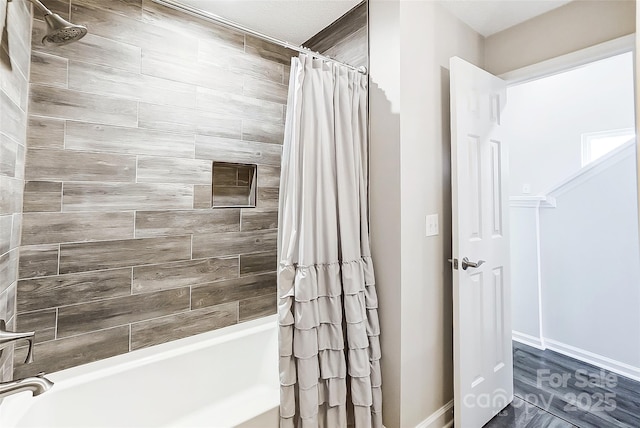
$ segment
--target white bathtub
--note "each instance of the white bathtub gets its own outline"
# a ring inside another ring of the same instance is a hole
[[[278,426],[279,382],[277,352],[277,323],[275,315],[261,319],[244,323],[57,372],[46,375],[56,384],[51,390],[37,397],[32,397],[30,391],[7,397],[0,406],[0,427],[77,428],[98,427],[120,428],[165,427],[208,427],[250,427],[269,428]]]

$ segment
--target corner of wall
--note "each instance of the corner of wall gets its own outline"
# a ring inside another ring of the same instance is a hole
[[[0,170],[0,191],[3,195],[0,199],[0,319],[7,321],[7,326],[11,331],[17,327],[16,316],[16,300],[19,254],[22,218],[22,205],[24,186],[24,170],[26,147],[26,136],[28,81],[30,62],[31,22],[30,4],[25,0],[0,0],[0,8],[8,14],[3,21],[4,25],[2,51],[0,58],[0,77],[4,83],[0,95],[0,125],[0,152],[2,152],[2,166]],[[0,356],[0,379],[5,381],[13,379],[13,344],[2,350]]]
[[[422,423],[449,403],[453,396],[451,274],[445,259],[451,254],[450,148],[449,88],[448,65],[450,56],[461,56],[477,64],[482,64],[483,38],[437,4],[428,2],[373,1],[370,5],[372,176],[372,243],[378,256],[377,270],[381,305],[381,319],[388,341],[383,343],[385,398],[387,405],[385,423],[388,427],[415,426]],[[441,233],[435,237],[426,237],[424,231],[425,214],[440,215]]]
[[[370,226],[372,253],[375,266],[381,328],[383,395],[383,412],[384,424],[389,428],[399,427],[401,423],[401,364],[399,352],[401,341],[401,295],[402,291],[400,271],[401,257],[400,220],[400,112],[399,19],[399,1],[371,0],[369,6],[369,52],[370,74],[369,98],[370,154]]]

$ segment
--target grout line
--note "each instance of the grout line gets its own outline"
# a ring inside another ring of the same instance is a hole
[[[9,248],[6,252],[1,254],[3,256],[10,253],[11,251],[15,249],[15,248],[12,248],[12,244],[14,241],[14,225],[17,213],[11,213],[10,216],[11,220],[10,225],[9,244]],[[20,234],[19,238],[21,238],[21,232],[20,230]],[[19,244],[16,248],[18,248],[18,250],[20,246]],[[18,263],[19,261],[19,253],[18,255]]]
[[[197,261],[213,260],[218,259],[225,260],[238,258],[238,254],[230,254],[226,255],[222,255],[207,257],[203,257],[192,259],[188,259],[169,261],[160,263],[144,264],[139,264],[131,266],[124,266],[82,271],[51,275],[40,276],[24,278],[19,278],[18,281],[26,281],[31,280],[51,278],[70,275],[92,274],[117,270],[122,270],[130,268],[143,267],[153,267]],[[245,254],[257,254],[255,253],[242,253]],[[41,244],[45,246],[50,244]],[[173,287],[177,289],[182,287]],[[40,245],[31,245],[34,246],[42,246]],[[95,241],[99,243],[103,241]],[[269,251],[261,251],[265,253]],[[275,228],[270,230],[275,231]],[[217,282],[215,281],[207,281],[210,282]]]
[[[178,235],[157,235],[144,237],[134,238],[106,239],[87,241],[66,241],[59,243],[52,243],[21,245],[21,247],[34,247],[58,245],[87,244],[91,244],[113,242],[123,241],[128,242],[128,241],[146,239],[146,240],[153,239],[178,238],[182,238],[191,235],[185,234]],[[73,211],[63,212],[63,214],[77,214],[81,213],[86,214],[90,214],[103,213],[108,214],[129,212],[134,210],[127,210],[123,211]],[[105,268],[101,269],[94,269],[97,270],[103,270],[116,269],[114,268]],[[274,231],[277,229],[263,229],[267,231]],[[223,233],[234,233],[232,232],[218,232],[212,234]],[[185,207],[181,209],[177,209],[176,211],[184,211]],[[132,265],[134,266],[142,266],[148,264],[141,264],[139,265]],[[182,259],[180,260],[172,260],[175,261],[183,261],[188,259]],[[131,265],[125,265],[121,267],[130,267]],[[152,264],[161,264],[159,263],[149,263]],[[35,213],[40,214],[40,211]],[[59,211],[54,213],[59,214]],[[48,212],[44,212],[44,213],[48,214]]]
[[[132,348],[132,323],[129,323],[128,327],[129,327],[128,337],[129,341],[129,352],[131,352]]]
[[[58,309],[58,307],[54,306],[53,307],[24,311],[22,311],[16,312],[16,315],[26,316],[34,314],[41,312],[49,311]],[[50,327],[48,328],[52,328],[54,327]]]
[[[148,295],[153,294],[158,294],[173,290],[173,291],[186,288],[189,286],[181,286],[179,287],[169,288],[165,289],[155,290],[144,293],[138,293],[131,295],[122,295],[106,297],[107,298],[94,299],[77,303],[69,304],[65,305],[61,305],[55,309],[68,308],[97,303],[102,303],[118,299],[127,298],[134,296]],[[43,309],[39,309],[31,312],[38,312],[48,310],[53,308],[47,308]],[[235,277],[230,279],[236,279]]]
[[[61,250],[61,244],[58,244],[57,264],[57,270],[56,275],[60,275],[60,268]]]
[[[1,128],[0,130],[0,135],[1,135],[8,139],[12,142],[23,147],[26,151],[27,148],[26,139],[24,143],[17,140],[14,136],[10,135],[2,130]],[[14,177],[6,177],[9,178],[16,178]],[[5,92],[0,89],[0,91]]]
[[[84,335],[92,334],[123,327],[124,326],[128,324],[121,324],[119,325],[111,326],[94,330],[89,331],[71,335],[62,337],[58,337],[55,339],[56,341],[69,339],[72,338]],[[45,340],[47,341],[39,342],[40,344],[49,343],[53,342],[55,340]],[[23,346],[25,347],[19,347],[22,349],[27,346]]]
[[[133,98],[126,94],[120,95],[114,95],[113,93],[93,92],[87,90],[73,89],[60,86],[60,84],[44,83],[34,83],[30,83],[30,87],[40,87],[48,89],[61,89],[67,92],[71,92],[88,95],[99,96],[104,98],[108,98],[113,101],[127,101],[139,103],[138,98]],[[58,116],[42,113],[33,115],[48,118],[70,120],[75,121],[93,123],[93,121],[87,121],[83,119],[65,116]],[[110,123],[98,122],[102,125],[123,127],[135,129],[137,126]],[[166,107],[172,107],[164,104],[154,104],[156,105]],[[129,71],[118,69],[116,68],[117,71]],[[95,65],[91,63],[86,64]]]
[[[55,309],[55,315],[54,334],[54,340],[58,339],[58,325],[59,313],[59,309],[57,306]]]
[[[135,169],[135,183],[138,184],[138,179],[139,161],[139,156],[137,153],[135,156],[136,171]]]
[[[204,159],[194,158],[191,152],[187,155],[180,153],[181,154],[167,153],[165,154],[149,153],[138,154],[130,152],[114,150],[102,150],[95,148],[73,148],[75,147],[67,148],[65,143],[65,149],[73,152],[77,152],[97,154],[112,154],[131,157],[138,156],[143,156],[156,158],[161,157],[173,158],[182,160],[185,159],[194,159],[206,161],[211,161],[208,159]],[[90,125],[98,125],[106,127],[113,126],[91,122],[82,122],[74,120],[66,119],[52,118],[56,120],[72,121]],[[56,150],[60,150],[46,147],[35,147],[28,150],[43,150],[47,151]],[[79,181],[65,180],[68,182],[82,182],[95,183],[95,181]],[[107,183],[126,183],[128,182],[116,181],[103,181]],[[149,184],[182,184],[184,183],[151,183]],[[49,117],[39,116],[34,115],[30,117],[40,117],[46,119],[53,119]],[[175,133],[169,133],[169,135],[179,135]],[[22,145],[18,141],[12,140],[16,143]],[[186,137],[187,134],[178,134]],[[44,181],[42,180],[28,180],[31,181]],[[0,135],[6,135],[0,131]],[[136,128],[128,128],[132,130]],[[12,139],[8,135],[7,138]],[[116,127],[123,128],[121,126]]]
[[[60,338],[55,339],[58,340],[62,340],[80,336],[90,334],[96,333],[126,326],[132,327],[132,324],[137,324],[158,319],[186,313],[190,312],[189,308],[185,308],[178,311],[167,314],[162,315],[149,318],[146,318],[142,320],[130,322],[93,330],[85,331]],[[45,342],[51,342],[50,340]]]
[[[191,308],[188,308],[175,312],[158,316],[155,316],[150,318],[146,318],[142,320],[134,321],[130,323],[131,327],[134,324],[139,324],[144,323],[148,321],[151,321],[183,314],[187,314],[192,311],[189,309]]]
[[[67,120],[63,120],[63,150],[66,150],[67,148],[66,144],[67,130]]]
[[[175,312],[128,323],[107,327],[71,335],[60,338],[57,334],[57,329],[56,332],[56,339],[48,340],[38,343],[50,343],[56,340],[63,340],[85,335],[92,334],[123,327],[123,326],[128,325],[130,334],[131,334],[132,325],[160,319],[167,318],[192,312],[191,308],[188,308]],[[224,306],[232,304],[239,305],[239,301],[231,301],[233,302],[220,303],[212,305],[208,305],[201,308],[194,309],[194,311],[206,311],[213,310],[221,306]],[[23,349],[27,346],[21,346],[16,349]]]
[[[142,320],[136,321],[130,323],[131,325],[135,324],[139,324],[147,322],[175,316],[189,314],[193,312],[203,312],[209,310],[216,309],[221,306],[229,305],[234,304],[238,304],[239,300],[219,303],[213,305],[209,305],[198,308],[192,310],[188,308],[185,310],[168,314],[158,316]],[[263,297],[261,296],[255,296],[258,297]],[[108,328],[113,328],[112,326]],[[100,331],[99,329],[95,331]],[[73,337],[72,335],[68,337]]]

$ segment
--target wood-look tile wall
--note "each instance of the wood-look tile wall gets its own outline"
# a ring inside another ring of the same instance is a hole
[[[28,83],[30,60],[30,30],[31,16],[27,0],[17,0],[7,3],[7,0],[0,0],[0,28],[2,26],[0,50],[0,318],[6,321],[12,330],[15,326],[15,309],[22,209],[26,139]],[[13,373],[13,344],[0,351],[0,381],[10,380]]]
[[[308,40],[304,45],[315,51],[357,67],[362,66],[368,67],[368,31],[367,0],[364,1],[330,25]]]
[[[89,34],[81,41],[60,47],[43,46],[44,23],[34,19],[21,253],[17,291],[17,328],[36,330],[35,364],[22,365],[25,348],[16,350],[16,377],[44,370],[49,372],[275,313],[277,205],[289,62],[293,52],[179,13],[146,0],[101,1],[91,0],[56,0],[56,9],[64,16],[88,26]],[[257,208],[211,209],[212,161],[258,164]]]

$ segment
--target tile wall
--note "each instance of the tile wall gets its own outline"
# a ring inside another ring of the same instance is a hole
[[[0,319],[6,321],[10,329],[15,328],[15,315],[16,291],[22,212],[27,116],[28,82],[30,59],[31,18],[29,6],[26,0],[0,0],[0,24],[2,28],[0,50]],[[13,349],[12,345],[0,351],[0,381],[10,380],[12,375]]]
[[[26,348],[16,350],[16,376],[58,370],[274,313],[276,309],[276,249],[278,188],[290,57],[293,52],[168,9],[146,0],[51,0],[47,4],[67,19],[87,25],[90,32],[82,41],[57,48],[40,44],[46,28],[38,15],[33,22],[29,108],[21,246],[17,290],[17,329],[36,329],[35,364],[21,365]],[[257,164],[257,208],[211,209],[212,161]],[[3,199],[2,214],[20,211],[18,201],[5,208]],[[18,135],[11,144],[25,149]],[[5,181],[21,180],[2,176]]]
[[[303,44],[315,51],[357,67],[362,66],[368,67],[368,19],[367,15],[368,7],[367,1],[365,0],[333,23]]]

